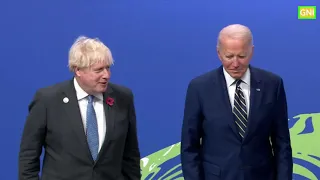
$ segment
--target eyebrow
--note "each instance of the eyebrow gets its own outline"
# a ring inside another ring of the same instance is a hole
[[[237,54],[231,53],[228,52],[228,53],[223,54],[227,56],[232,55],[238,55],[245,56],[249,53],[241,53]]]

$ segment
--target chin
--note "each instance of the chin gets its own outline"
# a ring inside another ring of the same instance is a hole
[[[104,88],[99,89],[100,91],[98,92],[103,93],[108,89],[106,87]]]
[[[232,73],[231,76],[236,79],[240,79],[243,75],[243,73],[241,72],[237,73]]]
[[[106,91],[107,87],[107,86],[103,87],[100,87],[96,89],[96,92],[99,93],[104,93]]]

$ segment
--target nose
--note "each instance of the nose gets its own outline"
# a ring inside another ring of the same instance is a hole
[[[105,70],[104,68],[103,74],[103,78],[108,79],[110,78],[111,74],[110,70],[111,69],[107,68]]]
[[[232,63],[232,66],[237,67],[241,66],[240,65],[240,64],[237,58],[236,57]]]

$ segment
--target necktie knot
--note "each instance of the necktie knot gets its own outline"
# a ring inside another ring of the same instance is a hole
[[[88,95],[88,103],[92,104],[94,99],[94,96],[92,95]]]
[[[236,82],[236,87],[238,88],[242,82],[242,80],[241,79],[237,79]]]

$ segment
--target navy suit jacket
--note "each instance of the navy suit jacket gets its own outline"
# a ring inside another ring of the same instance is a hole
[[[225,79],[222,66],[217,69],[195,78],[189,84],[186,97],[183,124],[182,128],[181,151],[181,160],[183,173],[185,180],[292,180],[292,152],[288,125],[287,104],[283,81],[280,77],[270,72],[250,66],[251,79],[250,96],[250,111],[248,121],[248,127],[243,140],[239,134],[235,124]]]

